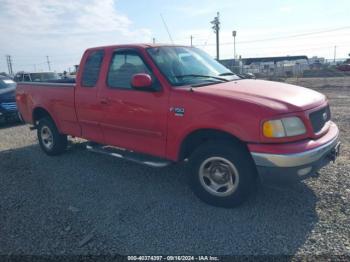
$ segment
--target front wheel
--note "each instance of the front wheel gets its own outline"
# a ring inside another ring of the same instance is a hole
[[[39,121],[37,132],[39,143],[43,151],[48,155],[52,156],[61,154],[66,150],[68,142],[67,137],[66,135],[63,135],[59,133],[55,124],[50,118],[44,118],[40,120]]]
[[[254,162],[249,154],[248,150],[242,145],[237,143],[223,142],[208,142],[197,149],[190,158],[191,171],[190,178],[190,185],[195,194],[202,200],[207,203],[215,206],[228,207],[234,207],[244,202],[256,187],[256,183],[257,173]]]

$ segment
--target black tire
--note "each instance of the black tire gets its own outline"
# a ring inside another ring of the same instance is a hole
[[[244,202],[256,189],[257,181],[257,172],[254,161],[245,146],[239,143],[233,143],[230,141],[209,141],[197,148],[190,157],[189,161],[191,172],[189,179],[190,186],[195,194],[203,201],[211,205],[229,208],[237,206]],[[217,191],[211,188],[213,182],[214,187],[218,185],[221,186],[222,181],[224,185],[225,180],[233,185],[220,187]],[[229,177],[233,177],[230,182]],[[216,176],[218,172],[219,178]],[[207,175],[199,175],[204,173]],[[221,170],[218,171],[217,167]],[[218,181],[221,183],[216,183]]]
[[[57,128],[54,122],[49,118],[42,118],[41,120],[40,118],[37,128],[37,134],[40,146],[43,151],[48,155],[52,156],[59,155],[65,152],[66,149],[68,144],[67,136],[59,133]],[[48,139],[43,135],[47,134],[44,132],[48,132],[51,133],[50,146],[48,146]]]

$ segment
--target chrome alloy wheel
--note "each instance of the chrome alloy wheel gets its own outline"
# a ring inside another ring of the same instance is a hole
[[[212,157],[205,160],[201,165],[199,169],[199,178],[201,183],[205,190],[212,194],[216,196],[223,197],[230,195],[237,189],[239,181],[239,174],[236,168],[232,162],[224,158],[220,157]]]
[[[52,149],[52,148],[54,144],[53,140],[53,136],[52,132],[49,127],[45,126],[43,126],[40,131],[40,132],[42,143],[43,144],[45,148],[50,149],[48,150]]]

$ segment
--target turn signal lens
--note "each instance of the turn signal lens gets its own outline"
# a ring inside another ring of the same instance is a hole
[[[271,138],[275,138],[288,137],[300,135],[306,133],[306,129],[302,121],[299,117],[289,117],[285,118],[276,120],[271,120],[264,122],[263,127],[263,135],[266,137]]]
[[[281,120],[269,120],[271,121],[266,121],[263,125],[263,133],[265,137],[272,138],[284,137],[285,135],[285,131]]]

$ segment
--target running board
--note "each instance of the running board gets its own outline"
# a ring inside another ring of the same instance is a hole
[[[146,154],[137,153],[120,148],[116,147],[103,145],[94,143],[91,143],[86,146],[87,150],[97,153],[104,154],[115,157],[127,160],[144,165],[158,168],[165,167],[171,164],[172,164],[172,162],[164,159],[146,155]]]

